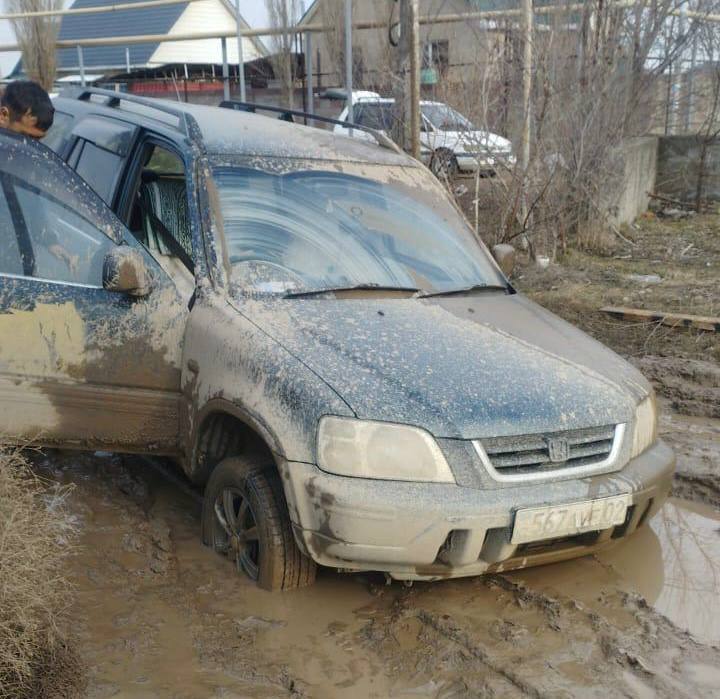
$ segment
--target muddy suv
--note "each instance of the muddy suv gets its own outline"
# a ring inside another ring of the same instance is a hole
[[[431,173],[380,137],[381,146],[230,109],[164,103],[93,90],[57,100],[58,120],[48,139],[59,157],[42,145],[3,133],[0,204],[0,433],[16,441],[172,457],[204,494],[202,538],[267,589],[291,588],[312,582],[318,564],[348,571],[377,570],[403,580],[446,578],[521,567],[581,555],[632,533],[660,507],[670,487],[674,455],[656,436],[656,408],[652,390],[640,374],[620,357],[517,293]]]

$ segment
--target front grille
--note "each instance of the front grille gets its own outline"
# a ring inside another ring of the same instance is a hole
[[[547,473],[563,469],[578,468],[602,463],[610,457],[617,436],[615,425],[542,434],[484,439],[480,441],[490,466],[502,476],[518,476]],[[558,452],[562,455],[558,459]]]

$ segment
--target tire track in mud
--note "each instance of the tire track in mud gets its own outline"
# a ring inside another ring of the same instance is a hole
[[[657,662],[651,663],[647,658],[671,647],[680,652],[684,665],[686,660],[704,661],[711,667],[720,665],[720,649],[703,645],[695,641],[689,633],[678,628],[668,619],[649,606],[644,598],[638,594],[616,589],[602,595],[603,604],[622,610],[630,614],[634,622],[625,632],[622,624],[612,623],[600,613],[575,599],[562,596],[553,597],[511,580],[501,575],[487,577],[487,585],[496,585],[513,594],[517,599],[528,602],[546,615],[550,627],[558,630],[570,630],[577,622],[586,623],[598,634],[599,646],[609,665],[620,664],[637,675],[638,679],[650,684],[656,696],[679,697],[698,697],[698,687],[691,687],[689,693],[674,677],[665,675]],[[573,622],[568,629],[567,619],[562,617],[563,610],[570,613]],[[673,667],[678,667],[677,658],[671,658]],[[608,568],[612,568],[594,559],[596,564]],[[559,622],[563,618],[562,629]]]
[[[452,620],[446,619],[421,609],[417,611],[417,618],[447,639],[463,647],[473,657],[485,665],[488,669],[504,678],[522,692],[526,696],[541,699],[544,695],[540,690],[523,679],[518,673],[498,662],[493,658],[488,649],[471,640],[469,634]]]
[[[606,589],[590,603],[554,591],[550,594],[499,574],[479,579],[471,593],[474,603],[488,603],[491,612],[482,623],[467,605],[453,610],[431,598],[435,592],[446,599],[441,590],[428,587],[400,594],[388,616],[373,619],[363,631],[367,648],[387,657],[387,665],[396,672],[413,665],[408,652],[392,648],[407,628],[419,623],[420,652],[432,678],[450,685],[452,676],[461,675],[465,683],[459,692],[441,693],[442,697],[491,696],[555,697],[562,696],[608,696],[690,698],[712,696],[714,677],[712,668],[720,666],[720,648],[702,645],[646,604],[641,596],[616,589]],[[500,614],[493,622],[493,611]],[[454,646],[459,654],[449,649]]]

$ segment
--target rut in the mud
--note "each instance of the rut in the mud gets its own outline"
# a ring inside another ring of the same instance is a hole
[[[673,495],[720,508],[720,419],[702,418],[678,414],[665,410],[661,415],[659,429],[661,437],[668,442],[676,453],[677,465],[673,486]]]
[[[595,557],[504,575],[425,584],[384,586],[382,576],[347,576],[324,570],[315,587],[284,595],[261,592],[234,573],[231,563],[199,545],[197,502],[134,458],[56,454],[43,463],[59,479],[77,484],[72,504],[84,528],[84,551],[70,563],[80,592],[76,611],[82,650],[90,669],[91,697],[180,697],[392,697],[547,696],[710,697],[720,682],[720,571],[720,517],[707,507],[671,501],[652,523],[622,545]]]

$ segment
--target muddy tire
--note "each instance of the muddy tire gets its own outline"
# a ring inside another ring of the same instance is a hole
[[[234,560],[237,568],[266,590],[288,590],[312,585],[316,575],[316,564],[299,550],[294,538],[282,485],[274,465],[263,466],[250,459],[236,458],[225,459],[213,470],[205,490],[202,518],[202,535],[204,543]]]

